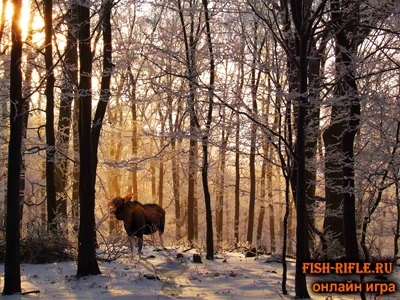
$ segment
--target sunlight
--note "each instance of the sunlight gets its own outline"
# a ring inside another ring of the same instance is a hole
[[[23,0],[23,5],[21,15],[20,25],[22,29],[22,40],[26,40],[28,33],[29,28],[30,12],[30,4],[29,0]],[[11,1],[7,2],[6,11],[6,20],[10,22],[11,22],[13,14],[13,6],[11,2],[9,2]],[[32,28],[36,29],[37,28],[42,28],[43,26],[43,19],[37,16],[32,19],[34,20],[33,21]]]

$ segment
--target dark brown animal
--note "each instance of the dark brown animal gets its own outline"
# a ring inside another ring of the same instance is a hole
[[[134,251],[134,239],[138,238],[138,253],[142,255],[143,235],[151,235],[153,241],[154,243],[154,238],[153,234],[158,231],[162,247],[164,248],[163,236],[165,225],[165,210],[157,204],[142,204],[136,200],[131,201],[132,196],[127,196],[123,198],[117,197],[110,201],[108,205],[110,212],[115,214],[116,218],[123,221],[125,230],[126,230],[131,247],[131,254],[133,259]]]

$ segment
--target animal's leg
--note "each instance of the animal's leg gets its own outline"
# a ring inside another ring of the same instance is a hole
[[[137,237],[138,239],[138,252],[140,256],[142,254],[143,240],[143,235]]]
[[[155,246],[155,234],[153,233],[152,232],[151,237],[152,245]]]
[[[131,258],[133,261],[134,256],[134,252],[135,238],[137,237],[133,236],[128,236],[128,239],[130,243],[131,249]]]
[[[163,238],[163,232],[159,231],[159,235],[162,248],[165,249]]]

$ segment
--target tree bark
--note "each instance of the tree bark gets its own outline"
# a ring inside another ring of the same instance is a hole
[[[73,1],[68,9],[67,22],[68,29],[66,51],[63,70],[64,81],[62,88],[62,93],[60,103],[58,126],[58,136],[56,142],[56,162],[55,179],[57,212],[61,217],[66,218],[67,216],[67,201],[68,197],[67,193],[68,169],[68,162],[67,158],[70,139],[70,135],[72,119],[71,112],[72,104],[76,98],[76,87],[78,82],[77,63],[77,22],[77,5]]]
[[[226,134],[225,129],[223,129],[221,135],[222,142],[219,151],[219,166],[217,183],[216,208],[216,226],[217,240],[220,245],[223,240],[223,222],[224,224],[223,216],[224,208],[223,210],[224,204],[225,175],[226,157],[226,149],[227,147],[229,134]]]
[[[240,209],[240,150],[240,115],[236,113],[235,136],[235,188],[234,192],[235,196],[234,227],[234,240],[236,245],[240,244],[239,243],[239,239]],[[241,39],[240,52],[241,62],[239,63],[239,67],[237,81],[237,98],[236,109],[239,109],[239,104],[241,100],[243,91],[244,83],[244,54],[245,44],[244,39]]]
[[[79,7],[79,43],[80,77],[78,98],[79,100],[79,116],[80,172],[79,193],[80,201],[80,220],[78,242],[78,263],[77,276],[96,275],[101,273],[97,263],[95,249],[95,218],[94,214],[95,204],[95,192],[93,168],[93,153],[91,135],[92,84],[92,60],[90,30],[90,12],[88,3],[85,0]]]
[[[208,109],[206,123],[206,129],[204,133],[202,138],[203,156],[202,177],[203,181],[203,188],[205,200],[206,216],[206,239],[207,249],[206,258],[210,260],[214,260],[214,244],[213,231],[212,218],[211,197],[209,192],[208,179],[208,165],[209,167],[208,156],[209,138],[211,127],[213,108],[214,87],[215,79],[215,65],[211,31],[209,11],[208,4],[208,0],[202,0],[203,4],[205,17],[207,41],[209,56],[210,66],[209,64],[210,79],[208,89]]]
[[[311,10],[311,3],[306,3],[303,1],[297,1],[291,0],[291,4],[292,16],[297,33],[296,53],[298,58],[298,76],[299,88],[297,126],[296,153],[296,178],[297,182],[296,199],[297,226],[296,231],[296,266],[295,287],[296,297],[301,299],[305,298],[309,298],[307,287],[306,276],[302,271],[302,264],[307,260],[308,254],[308,231],[306,181],[306,127],[308,100],[307,96],[308,88],[308,54],[313,23],[305,13]]]
[[[130,90],[131,92],[131,102],[132,124],[132,136],[131,140],[132,146],[132,156],[137,158],[138,152],[138,128],[137,111],[136,86],[137,82],[130,67],[128,67],[129,76],[131,88]],[[133,199],[139,200],[138,187],[138,176],[136,166],[133,167],[132,174],[132,195]]]
[[[399,247],[400,231],[400,198],[399,187],[399,183],[397,180],[395,183],[396,208],[396,211],[397,215],[396,224],[394,230],[394,259],[398,259]]]
[[[185,45],[185,66],[187,71],[188,77],[189,93],[187,101],[188,103],[188,109],[190,113],[190,143],[189,148],[188,177],[188,203],[187,207],[188,225],[188,240],[191,245],[193,243],[197,234],[195,229],[197,221],[197,213],[194,212],[197,208],[195,196],[195,187],[197,168],[196,159],[197,161],[197,141],[195,104],[197,87],[196,62],[196,50],[197,42],[195,38],[195,29],[193,3],[190,3],[191,7],[190,14],[189,35],[188,35],[183,14],[183,9],[181,1],[179,0],[178,3],[179,14],[184,43]]]
[[[93,122],[93,126],[91,132],[93,167],[92,176],[93,174],[93,182],[95,186],[98,161],[98,150],[100,135],[107,106],[111,96],[110,88],[111,80],[111,76],[113,71],[112,54],[112,41],[111,18],[111,11],[113,4],[113,0],[104,0],[102,4],[102,17],[103,39],[103,69],[101,82],[100,99],[97,106]]]
[[[25,100],[22,96],[22,75],[21,71],[22,51],[22,31],[19,24],[20,22],[22,6],[22,0],[15,0],[13,3],[13,11],[11,32],[12,41],[10,69],[10,133],[8,163],[7,192],[6,197],[7,216],[6,217],[6,248],[4,269],[5,271],[3,295],[10,295],[21,292],[20,259],[20,179],[22,159],[21,151],[22,147],[22,139],[23,105]]]
[[[164,197],[164,172],[165,174],[164,167],[164,159],[161,155],[159,158],[159,174],[158,179],[159,177],[158,184],[158,204],[162,207],[163,207]],[[159,115],[161,123],[160,142],[160,150],[163,149],[165,140],[165,127],[166,119],[162,116],[164,115],[161,109],[161,107],[158,108],[159,112]]]
[[[345,129],[342,136],[341,149],[343,156],[342,174],[343,178],[342,184],[343,192],[343,226],[347,229],[343,233],[346,259],[350,261],[358,261],[359,255],[357,237],[357,231],[354,185],[354,144],[356,135],[359,128],[360,116],[361,112],[357,86],[355,76],[355,64],[352,57],[356,56],[357,47],[359,44],[359,36],[352,37],[354,30],[358,25],[359,2],[351,3],[347,1],[333,0],[331,3],[333,25],[335,29],[335,38],[337,45],[337,51],[336,51],[338,67],[337,66],[338,85],[334,92],[338,98],[347,99],[343,103],[346,109],[345,120]]]
[[[239,235],[240,213],[240,150],[239,146],[240,140],[240,118],[238,113],[237,116],[235,134],[235,202],[234,225],[234,236],[235,244],[238,245],[239,243],[239,239],[240,235]]]
[[[275,216],[273,200],[273,195],[272,190],[273,192],[272,177],[272,165],[269,161],[266,169],[267,191],[268,191],[267,195],[267,199],[269,215],[269,225],[270,241],[271,253],[275,253],[276,249],[275,230]],[[268,148],[269,153],[268,155],[270,160],[272,160],[272,152],[273,150],[271,145],[269,145]]]
[[[248,219],[247,236],[247,240],[249,243],[253,243],[254,220],[255,214],[256,185],[256,175],[255,164],[256,150],[257,128],[256,124],[254,122],[251,124],[250,149],[249,161],[250,181],[249,208]],[[258,112],[257,103],[257,93],[260,77],[260,72],[257,76],[256,71],[256,64],[258,61],[259,50],[260,52],[262,47],[259,48],[258,41],[258,22],[254,20],[254,38],[252,52],[253,50],[253,55],[251,69],[251,87],[252,109],[252,113],[255,117]]]
[[[180,169],[178,160],[177,156],[178,154],[177,143],[177,139],[176,134],[178,130],[179,122],[178,122],[180,114],[180,105],[179,105],[176,113],[175,122],[173,120],[173,96],[169,93],[167,98],[168,104],[168,114],[169,130],[171,134],[171,144],[172,156],[171,160],[172,170],[172,175],[173,195],[175,210],[175,237],[178,242],[181,238],[181,228],[182,224],[181,215],[180,192]],[[172,89],[172,82],[169,78],[168,86]]]
[[[46,185],[47,207],[48,230],[53,231],[57,229],[56,218],[56,212],[57,208],[56,203],[55,176],[55,142],[54,119],[54,89],[55,79],[53,71],[52,50],[52,33],[53,29],[52,14],[52,0],[44,0],[44,7],[45,31],[45,56],[46,74],[47,78],[45,91],[46,99],[46,122],[45,126],[46,136]]]

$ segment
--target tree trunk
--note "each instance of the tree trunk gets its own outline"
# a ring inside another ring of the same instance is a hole
[[[214,248],[213,231],[212,218],[211,197],[209,192],[208,179],[208,168],[209,164],[208,159],[208,152],[209,142],[208,140],[210,133],[212,119],[213,107],[214,88],[215,74],[215,65],[211,32],[209,11],[208,4],[208,0],[202,0],[203,4],[205,17],[207,41],[208,48],[209,54],[210,66],[209,64],[210,79],[208,89],[208,109],[206,123],[206,130],[202,137],[203,157],[202,176],[203,186],[206,214],[206,239],[207,249],[206,258],[210,260],[214,260]]]
[[[250,177],[250,185],[249,206],[248,221],[247,236],[247,240],[249,243],[253,243],[253,235],[254,225],[255,209],[256,187],[256,177],[255,162],[256,150],[257,128],[256,124],[254,122],[251,124],[250,149],[249,165]],[[258,61],[258,53],[262,47],[261,46],[259,50],[258,39],[258,25],[257,21],[254,21],[254,33],[253,50],[253,55],[251,69],[251,88],[252,108],[252,112],[255,117],[258,112],[257,103],[257,93],[260,77],[260,72],[257,77],[256,70],[256,64]]]
[[[297,224],[296,229],[296,260],[295,287],[296,297],[301,298],[309,298],[307,287],[306,276],[302,270],[302,264],[307,260],[308,252],[308,247],[307,243],[308,235],[306,185],[306,142],[306,124],[308,100],[307,98],[308,86],[308,58],[307,56],[310,39],[310,29],[313,25],[302,12],[311,10],[310,3],[307,5],[302,1],[297,1],[291,0],[292,17],[297,31],[298,38],[297,42],[298,68],[299,95],[298,100],[297,133],[296,146],[296,178],[297,182],[296,201]]]
[[[187,99],[188,105],[188,109],[190,113],[190,143],[189,148],[188,177],[188,200],[187,204],[188,228],[188,242],[192,245],[195,239],[195,235],[197,235],[197,230],[195,230],[197,219],[197,213],[194,212],[197,208],[195,196],[195,187],[197,168],[197,141],[195,105],[197,88],[196,55],[196,49],[197,43],[195,39],[194,7],[192,2],[190,2],[190,24],[185,24],[182,5],[180,0],[178,2],[179,15],[185,48],[185,65],[188,76],[189,94]],[[188,35],[186,28],[189,27],[189,33]]]
[[[71,209],[73,218],[75,222],[73,228],[74,232],[78,232],[79,228],[78,229],[79,209],[79,184],[80,172],[79,141],[79,134],[78,130],[79,124],[79,101],[76,97],[74,100],[73,119],[72,118],[73,141],[73,149],[74,157],[72,183],[72,199],[71,203],[72,207]]]
[[[97,106],[93,122],[93,126],[91,131],[92,153],[93,163],[92,168],[93,183],[95,186],[98,161],[98,150],[100,135],[107,106],[110,99],[111,93],[110,91],[111,77],[113,71],[112,54],[112,41],[111,18],[111,11],[113,4],[113,0],[104,0],[102,4],[103,51],[103,69],[101,82],[100,99]]]
[[[57,212],[61,217],[66,218],[67,216],[67,201],[68,197],[67,192],[67,182],[68,162],[67,158],[70,139],[71,124],[72,120],[71,111],[73,101],[76,99],[76,88],[78,80],[77,75],[77,54],[77,40],[76,36],[77,28],[77,4],[71,3],[68,9],[67,23],[68,29],[66,51],[63,69],[64,82],[63,82],[58,125],[58,136],[56,142],[56,147],[57,151],[55,179]]]
[[[345,124],[343,118],[344,108],[336,105],[332,107],[331,116],[331,123],[323,134],[323,138],[325,147],[325,201],[326,204],[323,228],[324,235],[328,243],[323,245],[323,251],[328,259],[340,256],[344,254],[343,226],[342,187],[343,183],[342,168],[343,164],[341,150],[341,137],[343,133]],[[337,245],[338,249],[333,249],[332,245]]]
[[[164,187],[164,172],[165,174],[164,167],[164,163],[163,159],[164,159],[161,155],[159,158],[159,170],[158,191],[158,204],[162,207],[163,207]],[[158,108],[159,112],[159,115],[161,123],[161,128],[160,137],[161,135],[160,142],[160,150],[164,148],[165,125],[166,119],[162,116],[164,115],[161,109],[161,107]]]
[[[398,243],[400,236],[400,198],[399,187],[399,183],[397,180],[395,183],[396,208],[397,217],[396,224],[394,230],[394,259],[397,260],[399,251],[399,243]]]
[[[111,19],[111,11],[113,4],[113,0],[104,0],[102,4],[101,14],[102,16],[103,44],[103,69],[101,83],[100,98],[96,110],[91,131],[91,140],[92,156],[91,154],[92,162],[93,189],[95,189],[98,160],[98,148],[102,126],[107,107],[111,94],[110,90],[111,76],[113,71],[112,54],[112,42]],[[95,245],[97,245],[97,240],[95,228],[94,229],[94,233]],[[122,146],[117,149],[120,151]]]
[[[257,242],[257,247],[260,249],[262,245],[261,244],[262,233],[264,218],[266,209],[264,204],[262,203],[260,206],[259,211],[257,227],[257,236],[256,234]],[[264,201],[264,199],[260,199],[263,201]],[[264,179],[265,181],[265,178]]]
[[[21,72],[22,50],[22,34],[20,24],[22,4],[22,0],[15,0],[13,3],[13,11],[11,33],[12,41],[10,71],[10,131],[8,163],[7,191],[6,198],[7,215],[6,216],[6,247],[4,271],[5,270],[3,295],[10,295],[21,292],[20,259],[20,179],[22,159],[21,151],[22,145],[22,133],[23,110],[24,99],[22,96],[22,76]]]
[[[270,241],[271,253],[275,253],[276,249],[275,230],[275,215],[273,201],[273,195],[272,190],[273,192],[272,177],[272,163],[268,162],[266,171],[267,189],[268,193],[267,194],[267,199],[269,215],[269,223]],[[269,160],[272,160],[272,152],[273,150],[271,145],[268,146],[269,155],[268,153]]]
[[[80,208],[80,219],[78,243],[78,263],[77,276],[96,275],[101,273],[97,263],[95,249],[95,218],[94,214],[95,204],[95,192],[93,168],[93,153],[91,137],[92,81],[91,83],[92,69],[92,60],[90,30],[90,11],[88,6],[79,5],[79,51],[80,67],[79,98],[79,125],[80,159],[80,181],[79,186]]]
[[[175,210],[175,237],[178,242],[181,238],[181,229],[182,223],[181,216],[180,193],[180,170],[177,155],[178,155],[177,148],[176,138],[176,134],[175,134],[178,129],[178,122],[180,114],[180,105],[178,105],[178,110],[176,113],[175,122],[173,122],[173,98],[171,94],[168,94],[168,112],[169,130],[171,134],[171,144],[172,156],[171,160],[172,168],[172,175],[173,195]],[[171,82],[168,87],[172,87]]]
[[[297,181],[296,210],[297,214],[296,243],[296,273],[295,282],[296,296],[299,298],[309,298],[306,282],[306,277],[302,270],[302,265],[307,259],[308,248],[307,241],[308,237],[307,214],[306,187],[305,174],[306,170],[305,161],[305,129],[307,98],[305,96],[301,96],[299,100],[299,110],[297,128],[297,141],[296,145],[297,161]],[[300,84],[300,94],[305,95],[307,92],[307,68],[306,53],[307,47],[306,40],[302,40],[300,46],[300,74],[299,78]]]
[[[267,189],[266,182],[266,173],[269,156],[268,145],[268,141],[264,138],[262,148],[263,146],[264,155],[261,169],[260,188],[260,206],[258,219],[257,230],[257,236],[256,234],[257,242],[257,247],[261,249],[261,245],[262,231],[264,219],[266,207],[265,206],[265,198]],[[266,121],[268,124],[268,112],[266,115]],[[267,112],[269,108],[269,104],[267,104]],[[267,187],[270,188],[270,186]]]
[[[288,236],[289,230],[289,225],[290,227],[289,220],[291,207],[290,209],[290,178],[291,176],[289,174],[285,176],[285,212],[283,222],[283,235],[282,258],[282,293],[287,296],[288,292],[286,287],[287,277],[287,267],[286,258],[288,247],[290,252],[290,241],[288,241],[288,237],[290,238],[289,234]],[[290,164],[287,165],[290,166]]]
[[[156,194],[157,196],[156,187],[156,170],[155,163],[156,162],[152,161],[150,163],[151,182],[151,193],[153,202],[157,201],[156,200]]]
[[[335,29],[335,38],[337,46],[336,52],[337,58],[337,73],[338,87],[335,89],[336,95],[339,99],[346,99],[343,104],[346,110],[345,120],[346,124],[346,128],[342,136],[341,149],[343,156],[343,167],[342,165],[343,179],[342,183],[343,191],[343,225],[347,229],[343,233],[346,259],[350,261],[358,261],[359,255],[357,237],[357,231],[354,186],[354,147],[355,137],[359,128],[360,116],[360,103],[356,81],[355,63],[352,58],[356,56],[357,47],[361,41],[359,34],[352,37],[353,31],[359,24],[358,14],[360,9],[358,2],[337,1],[333,0],[331,3],[333,24]]]
[[[239,239],[240,209],[240,124],[240,114],[236,114],[235,139],[235,188],[234,192],[235,196],[234,221],[234,237],[235,245],[239,245]],[[239,109],[239,104],[241,100],[243,91],[244,83],[244,55],[245,43],[243,39],[241,39],[240,55],[241,59],[241,63],[239,64],[239,68],[237,80],[237,98],[236,109]]]
[[[235,244],[238,245],[239,243],[239,235],[240,213],[240,150],[239,146],[240,140],[240,118],[238,113],[237,115],[235,135],[235,193],[235,202],[234,225],[234,236]]]
[[[251,136],[250,157],[249,161],[250,181],[250,193],[249,206],[248,221],[247,236],[247,240],[249,243],[253,243],[254,218],[255,216],[255,206],[256,186],[255,157],[256,129],[256,125],[252,123],[251,128]]]
[[[138,154],[138,128],[137,111],[136,86],[137,80],[135,80],[133,73],[130,67],[128,67],[130,81],[131,89],[130,88],[131,93],[130,98],[131,96],[131,102],[132,124],[132,136],[131,140],[132,146],[132,156],[137,158]],[[137,166],[134,166],[132,172],[132,195],[133,199],[139,200],[138,189],[138,181]]]
[[[56,229],[57,226],[56,221],[56,206],[55,173],[55,143],[54,120],[54,89],[55,79],[53,71],[52,52],[52,32],[53,28],[52,15],[52,0],[44,0],[44,7],[45,31],[45,54],[46,74],[47,78],[45,91],[46,99],[46,123],[45,127],[46,135],[46,185],[47,207],[48,230],[52,231]]]
[[[224,191],[225,177],[226,155],[226,149],[227,147],[229,134],[225,134],[225,130],[223,129],[221,134],[223,135],[221,137],[222,141],[221,146],[219,150],[219,166],[217,184],[216,207],[216,226],[217,240],[220,245],[223,240],[223,223]]]
[[[316,47],[314,38],[311,39],[310,46],[313,50],[313,54],[310,56],[308,70],[309,92],[309,98],[314,100],[310,101],[307,114],[305,131],[306,137],[305,145],[306,165],[305,175],[307,187],[306,190],[306,196],[308,216],[308,222],[314,227],[314,214],[316,187],[316,157],[318,142],[320,120],[320,104],[322,101],[320,96],[321,90],[321,86],[323,86],[321,70],[323,70],[322,60],[322,56],[325,50],[326,41],[327,37],[323,36],[320,42],[319,48]],[[309,258],[312,251],[316,248],[314,244],[315,238],[313,232],[309,230],[308,235]]]

